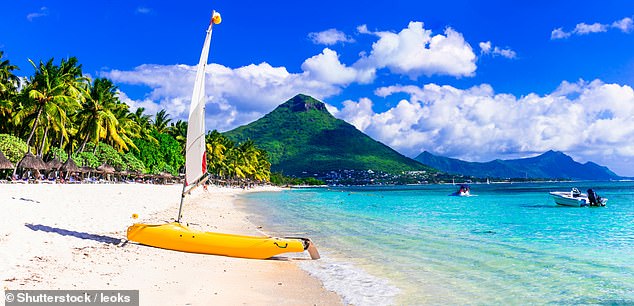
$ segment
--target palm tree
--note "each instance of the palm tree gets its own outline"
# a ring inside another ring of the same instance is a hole
[[[266,182],[270,181],[270,174],[271,174],[270,170],[271,164],[268,160],[268,154],[265,150],[257,149],[257,163],[255,166],[255,172],[252,177],[257,181],[262,181]]]
[[[19,78],[13,74],[13,71],[20,69],[16,66],[11,64],[9,59],[3,60],[4,52],[0,50],[0,98],[2,98],[4,94],[9,93],[15,92],[16,89],[19,82]]]
[[[233,144],[229,145],[226,138],[216,130],[208,133],[205,138],[206,144],[207,165],[209,172],[219,177],[222,177],[226,175],[226,166],[225,162],[226,158],[226,152],[229,147],[233,147]]]
[[[37,129],[43,126],[42,135],[42,142],[46,142],[48,122],[52,122],[59,129],[62,136],[66,133],[65,129],[68,118],[68,112],[72,112],[79,107],[79,102],[84,95],[86,78],[82,76],[81,65],[77,65],[77,60],[74,56],[66,60],[62,60],[60,66],[53,65],[53,58],[45,63],[40,62],[37,66],[33,61],[29,60],[35,69],[35,75],[28,80],[25,90],[28,97],[26,104],[16,115],[14,118],[18,124],[30,115],[34,115],[32,122],[31,131],[27,139],[28,152],[30,152],[30,146]],[[41,125],[40,119],[44,116],[49,121]]]
[[[158,143],[158,140],[151,136],[152,125],[151,122],[151,115],[144,114],[145,108],[140,107],[135,110],[135,112],[130,114],[130,118],[135,121],[135,123],[139,126],[140,130],[140,138],[156,143]]]
[[[85,148],[86,144],[90,141],[96,145],[103,139],[112,144],[117,148],[128,150],[126,139],[122,138],[120,131],[119,121],[115,113],[121,107],[116,94],[117,87],[110,80],[103,78],[96,78],[89,88],[89,92],[77,116],[81,123],[79,133],[83,136],[83,140],[79,150],[81,153]]]
[[[17,86],[19,83],[19,78],[13,74],[13,70],[18,70],[17,66],[10,64],[9,60],[3,60],[4,52],[0,50],[0,124],[0,133],[5,133],[9,132],[9,125],[14,102],[13,100],[17,97]]]
[[[208,167],[210,172],[220,177],[234,177],[236,172],[232,162],[236,155],[236,148],[234,142],[223,135],[216,130],[207,133],[206,137],[207,151]]]
[[[127,146],[138,150],[135,144],[134,145],[133,139],[138,138],[142,138],[147,132],[136,122],[134,113],[131,113],[128,105],[124,103],[119,101],[116,108],[114,113],[117,120],[119,124],[118,127],[118,133],[123,140]]]
[[[183,148],[183,152],[184,152],[187,139],[187,132],[188,124],[187,122],[182,120],[178,120],[176,123],[172,123],[168,129],[167,128],[167,132],[179,142]]]
[[[153,126],[157,132],[161,133],[165,133],[169,124],[171,120],[165,110],[164,109],[156,113],[155,118],[152,122]]]

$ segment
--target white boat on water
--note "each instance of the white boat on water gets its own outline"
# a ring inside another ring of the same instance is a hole
[[[553,198],[556,204],[564,206],[582,207],[587,206],[605,206],[608,199],[599,197],[592,189],[589,189],[589,194],[585,194],[580,192],[577,188],[572,188],[571,191],[563,192],[562,191],[550,192],[550,194]]]
[[[449,195],[452,196],[460,196],[467,197],[471,196],[470,191],[470,186],[465,184],[461,184],[459,190]]]

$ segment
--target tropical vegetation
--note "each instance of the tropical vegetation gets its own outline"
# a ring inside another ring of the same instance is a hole
[[[27,152],[46,160],[57,158],[63,162],[70,158],[79,166],[94,167],[107,164],[121,171],[157,174],[166,172],[176,175],[183,171],[187,122],[180,120],[173,122],[166,110],[160,110],[153,116],[146,113],[144,108],[132,109],[120,99],[116,85],[111,80],[104,78],[91,79],[84,74],[77,58],[71,57],[57,62],[53,59],[37,63],[29,60],[34,70],[33,76],[19,78],[15,73],[19,68],[4,57],[4,53],[0,50],[0,149],[15,166]],[[243,180],[270,181],[270,164],[267,153],[248,140],[236,144],[215,130],[206,135],[207,146],[208,170],[217,180]]]

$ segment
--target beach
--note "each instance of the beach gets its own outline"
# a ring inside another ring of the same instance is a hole
[[[342,300],[336,294],[325,289],[320,281],[312,277],[298,267],[296,263],[309,256],[296,254],[284,255],[272,260],[256,260],[177,252],[139,245],[125,240],[127,226],[137,222],[160,224],[175,219],[182,185],[110,184],[0,184],[0,279],[4,290],[38,289],[99,290],[140,290],[140,305],[209,305],[213,304],[232,305],[342,305]],[[256,191],[276,191],[265,187],[248,190],[211,187],[206,190],[200,189],[185,200],[184,219],[194,229],[238,234],[261,235],[261,228],[247,220],[247,215],[234,207],[234,201],[242,193]],[[132,214],[139,214],[138,220],[131,219]]]

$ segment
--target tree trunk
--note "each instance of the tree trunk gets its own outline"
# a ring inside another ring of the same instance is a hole
[[[30,153],[30,143],[37,127],[41,113],[42,113],[43,108],[41,105],[38,110],[38,113],[35,120],[33,124],[33,127],[29,136],[26,143],[27,145],[27,153]]]
[[[38,156],[42,157],[43,151],[46,141],[47,135],[49,128],[49,126],[47,125],[44,132],[41,146],[40,147],[37,154]]]
[[[30,153],[30,143],[37,127],[38,122],[43,108],[41,105],[38,109],[38,113],[35,120],[33,124],[33,127],[28,138],[26,143],[27,145],[27,153]],[[12,176],[15,176],[17,172],[18,164],[16,164],[16,166],[13,172]]]
[[[80,153],[84,151],[82,150],[84,150],[89,138],[89,134],[87,134],[83,141],[81,146],[80,147],[78,151]]]

